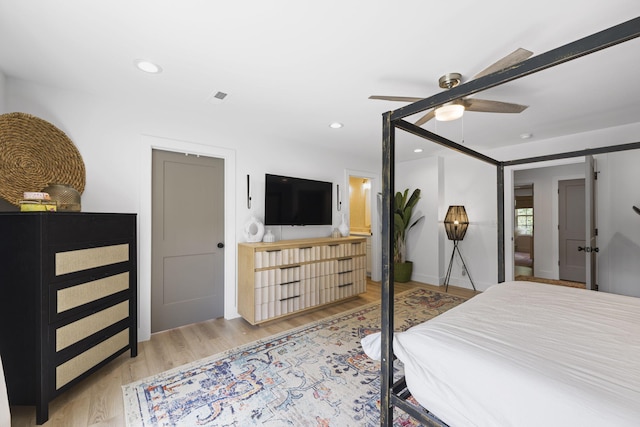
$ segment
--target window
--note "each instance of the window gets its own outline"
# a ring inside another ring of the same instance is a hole
[[[517,229],[522,233],[520,234],[533,235],[533,208],[516,208],[515,211],[515,221]]]

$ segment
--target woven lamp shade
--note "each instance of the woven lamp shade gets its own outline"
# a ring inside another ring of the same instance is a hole
[[[25,113],[16,112],[0,115],[0,197],[15,205],[19,205],[24,192],[39,192],[51,183],[61,183],[70,185],[80,193],[84,191],[86,175],[84,163],[78,150],[65,133],[47,121]]]
[[[444,220],[445,230],[449,240],[463,240],[467,230],[469,222],[464,206],[449,206],[447,213]]]

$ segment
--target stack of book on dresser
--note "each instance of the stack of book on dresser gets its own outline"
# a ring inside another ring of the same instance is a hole
[[[23,212],[44,211],[48,211],[53,212],[57,211],[57,202],[51,199],[49,194],[45,192],[24,192],[24,199],[20,201],[20,211]]]

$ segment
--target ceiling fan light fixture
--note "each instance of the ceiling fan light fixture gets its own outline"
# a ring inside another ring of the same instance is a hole
[[[463,116],[465,109],[464,105],[460,104],[453,103],[449,103],[437,108],[435,111],[435,116],[436,120],[441,121],[450,121],[458,119]]]

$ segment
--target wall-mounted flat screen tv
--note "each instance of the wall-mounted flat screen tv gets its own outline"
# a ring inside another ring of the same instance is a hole
[[[332,183],[306,179],[266,174],[265,197],[265,225],[332,225]]]

